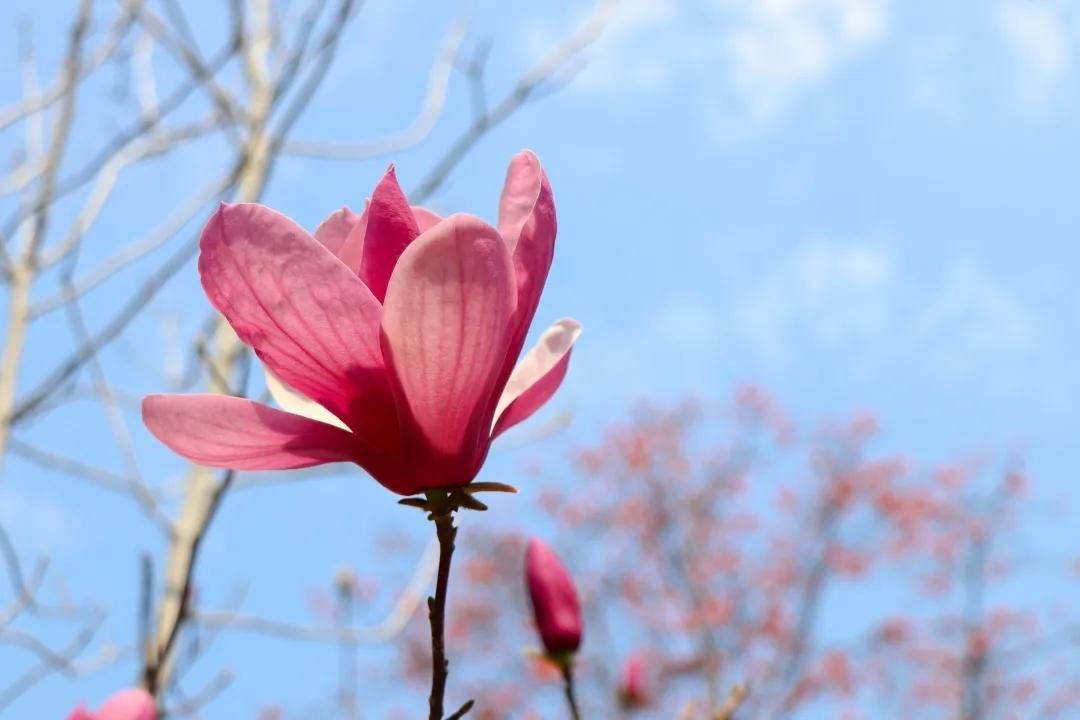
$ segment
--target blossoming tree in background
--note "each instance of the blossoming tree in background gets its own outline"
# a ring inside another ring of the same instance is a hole
[[[581,589],[584,640],[575,657],[575,678],[583,717],[773,718],[807,717],[897,718],[1068,718],[1080,712],[1079,621],[1069,597],[1038,593],[1047,571],[1076,593],[1075,567],[1066,555],[1033,563],[1015,528],[1024,514],[1027,479],[1018,463],[976,459],[927,468],[913,458],[874,452],[878,423],[867,415],[801,433],[763,391],[747,387],[728,406],[647,407],[631,422],[617,424],[598,443],[572,449],[568,463],[539,460],[531,482],[542,486],[536,521],[548,530]],[[451,617],[450,636],[481,718],[549,718],[559,701],[559,654],[538,653],[525,593],[517,581],[528,537],[512,524],[477,535],[461,555],[466,578]],[[416,627],[401,650],[403,683],[415,682],[426,658],[423,633]]]

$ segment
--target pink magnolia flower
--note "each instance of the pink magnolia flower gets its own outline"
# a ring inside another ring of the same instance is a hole
[[[582,637],[582,614],[575,584],[568,571],[553,550],[545,542],[534,538],[529,543],[526,551],[525,566],[526,583],[538,631],[547,653],[555,659],[559,659],[578,650]]]
[[[208,394],[148,396],[143,403],[144,424],[170,449],[199,464],[243,470],[291,469],[341,461],[355,462],[390,490],[405,495],[468,484],[475,478],[494,438],[540,409],[562,382],[581,325],[567,318],[552,325],[515,368],[552,262],[556,228],[555,208],[547,179],[535,154],[525,150],[512,159],[501,196],[497,229],[472,215],[457,214],[444,218],[409,204],[390,167],[361,215],[342,208],[310,234],[276,211],[256,204],[223,204],[206,225],[200,243],[199,269],[206,296],[265,364],[269,388],[281,410],[238,397]]]
[[[156,720],[157,715],[154,699],[149,693],[142,689],[134,688],[120,691],[109,697],[97,712],[92,713],[79,706],[69,715],[68,720]]]
[[[625,709],[636,709],[646,706],[649,702],[650,695],[647,678],[648,666],[646,657],[640,653],[633,653],[624,663],[621,674],[618,691],[620,705]]]

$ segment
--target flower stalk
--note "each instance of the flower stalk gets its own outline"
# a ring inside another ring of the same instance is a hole
[[[445,690],[449,673],[449,661],[446,654],[445,643],[445,625],[446,603],[450,570],[457,530],[454,524],[452,507],[441,513],[433,513],[431,518],[435,525],[440,551],[435,594],[427,599],[432,642],[432,680],[429,701],[429,720],[443,720]]]
[[[573,665],[571,660],[561,663],[561,669],[564,682],[564,693],[570,714],[572,720],[580,720],[581,716],[576,697],[575,687],[573,673]]]

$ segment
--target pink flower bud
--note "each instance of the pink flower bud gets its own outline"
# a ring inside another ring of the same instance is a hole
[[[67,720],[156,720],[157,716],[154,698],[143,689],[135,688],[120,691],[110,696],[96,713],[90,713],[81,706],[77,707],[69,716]]]
[[[645,656],[639,653],[635,653],[629,657],[623,665],[619,688],[619,700],[622,707],[628,710],[641,708],[649,704],[649,693],[647,687],[647,664]]]
[[[547,653],[552,656],[562,656],[576,652],[580,645],[582,636],[582,619],[580,605],[575,585],[567,570],[558,557],[546,543],[534,538],[529,543],[526,554],[525,571],[527,587],[539,634]]]

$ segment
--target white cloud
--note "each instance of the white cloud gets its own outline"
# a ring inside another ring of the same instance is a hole
[[[728,72],[735,103],[755,121],[766,122],[782,113],[803,91],[823,83],[846,63],[882,38],[887,27],[887,4],[882,0],[762,0],[750,3],[734,0],[719,0],[718,27],[730,26],[725,39]]]
[[[674,0],[621,0],[614,19],[588,55],[588,65],[576,84],[584,91],[623,97],[631,101],[666,92],[704,94],[693,100],[730,132],[758,131],[781,118],[806,93],[827,83],[835,74],[881,40],[888,32],[891,0]],[[523,44],[530,52],[549,39],[531,27],[531,41]]]
[[[1020,390],[1028,377],[1043,375],[1052,369],[1053,359],[1049,352],[1051,334],[1038,315],[998,279],[971,261],[964,260],[952,265],[939,287],[919,308],[912,318],[908,333],[913,352],[918,352],[924,363],[941,376],[954,381],[970,378],[991,383],[999,390],[1005,392]]]
[[[792,258],[778,267],[735,305],[734,325],[756,350],[776,362],[786,362],[794,340],[806,340],[817,346],[834,349],[852,343],[866,346],[875,343],[887,327],[893,313],[894,287],[894,266],[891,254],[882,244],[842,245],[815,240],[798,250]]]
[[[51,499],[27,495],[7,486],[0,495],[0,523],[12,536],[13,541],[23,550],[32,549],[34,553],[54,555],[69,551],[76,546],[79,533],[74,524],[74,519],[65,508]]]
[[[564,395],[591,407],[598,397],[619,398],[655,395],[659,391],[710,391],[746,374],[764,381],[798,374],[800,367],[876,384],[901,382],[922,387],[955,387],[961,392],[998,401],[1030,397],[1047,409],[1059,410],[1070,386],[1057,333],[1038,309],[1001,278],[973,260],[959,259],[940,266],[906,261],[899,243],[885,236],[857,242],[812,239],[770,269],[746,268],[751,284],[730,294],[716,288],[681,289],[658,297],[649,310],[630,323],[593,326],[588,352],[579,356]]]
[[[971,260],[956,260],[920,291],[921,277],[904,277],[905,267],[881,242],[854,244],[813,241],[798,250],[734,303],[733,327],[752,352],[772,364],[788,365],[797,359],[797,352],[843,353],[839,360],[847,370],[889,372],[901,367],[953,383],[981,386],[1003,395],[1037,391],[1045,400],[1057,394],[1064,376],[1052,329],[1037,311],[1003,281]]]
[[[1003,0],[997,9],[997,24],[1003,40],[1015,63],[1022,97],[1029,102],[1042,103],[1054,93],[1069,74],[1073,59],[1076,30],[1080,15],[1074,6],[1046,0]]]

